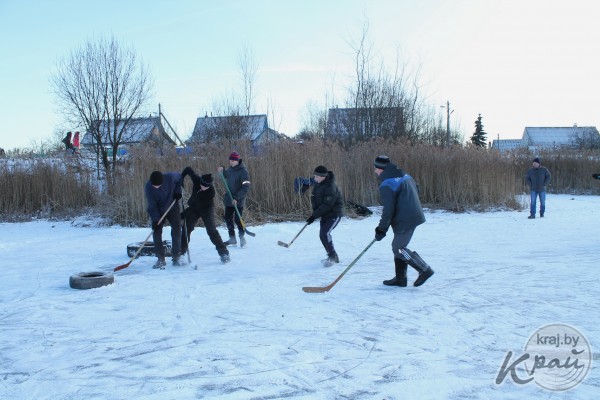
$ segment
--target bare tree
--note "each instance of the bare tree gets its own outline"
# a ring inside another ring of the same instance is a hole
[[[77,125],[85,127],[88,135],[92,135],[95,149],[101,158],[108,180],[111,176],[111,169],[115,164],[119,148],[128,124],[135,115],[141,112],[149,99],[153,84],[146,66],[138,61],[135,51],[120,44],[115,37],[88,42],[58,63],[56,73],[52,75],[50,81],[58,101],[59,110],[67,119]],[[109,149],[113,151],[109,161]]]
[[[204,123],[203,128],[203,134],[202,141],[207,142],[212,142],[224,140],[234,141],[246,138],[247,133],[249,128],[247,119],[243,118],[244,112],[241,107],[234,92],[230,93],[213,102],[212,107],[215,115]]]
[[[600,136],[596,128],[592,127],[573,127],[571,135],[571,141],[574,146],[580,149],[588,149],[592,150],[600,148]]]
[[[427,122],[422,113],[423,102],[420,93],[420,88],[417,82],[418,74],[414,76],[412,81],[406,64],[401,64],[397,55],[395,68],[389,72],[385,66],[383,60],[376,62],[374,54],[373,45],[368,42],[368,36],[369,24],[365,22],[360,37],[356,40],[348,42],[354,53],[355,72],[354,83],[349,86],[346,104],[347,109],[342,112],[337,111],[333,114],[339,114],[332,128],[343,133],[344,138],[351,141],[358,140],[368,140],[375,137],[419,139]],[[337,135],[330,127],[328,118],[327,136]]]
[[[248,115],[252,114],[254,106],[255,96],[255,83],[258,70],[258,65],[254,56],[254,53],[251,47],[244,45],[239,59],[239,64],[241,75],[243,102],[243,108],[247,116]]]

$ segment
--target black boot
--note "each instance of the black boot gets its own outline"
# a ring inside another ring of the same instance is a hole
[[[423,285],[434,273],[433,269],[421,258],[417,252],[410,252],[411,259],[408,263],[420,273],[417,279],[414,283],[414,286],[417,287]]]
[[[231,245],[237,245],[237,241],[235,235],[234,233],[234,235],[230,235],[229,240],[224,242],[224,245],[228,246]]]
[[[399,258],[394,258],[395,266],[395,270],[396,276],[392,279],[383,281],[383,285],[392,286],[407,287],[407,263]]]
[[[328,260],[331,264],[335,263],[339,263],[339,258],[337,253],[335,252],[337,251],[333,251],[329,253],[328,254]]]

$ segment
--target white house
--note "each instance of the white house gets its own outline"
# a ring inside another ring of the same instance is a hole
[[[497,149],[502,152],[518,149],[527,149],[534,152],[544,149],[563,148],[589,148],[592,144],[596,144],[600,143],[600,134],[596,128],[592,126],[579,127],[575,125],[571,127],[527,127],[525,128],[521,139],[514,139],[494,140],[490,148]]]

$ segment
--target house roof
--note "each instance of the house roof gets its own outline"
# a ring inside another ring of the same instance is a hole
[[[252,140],[256,140],[264,131],[269,130],[267,116],[263,114],[260,115],[234,116],[201,117],[197,118],[195,126],[190,140],[202,140],[206,135],[207,132],[217,130],[221,127],[234,126],[243,126],[246,135]]]
[[[394,126],[402,117],[402,107],[375,107],[371,108],[330,108],[328,112],[326,131],[329,134],[348,134],[349,127],[352,127],[355,121],[362,125],[366,123],[375,124],[384,124]]]
[[[594,127],[583,127],[574,126],[570,127],[526,127],[523,134],[523,146],[537,146],[546,147],[572,145],[573,143],[574,136],[581,135],[592,130],[598,133],[597,129]]]
[[[121,144],[130,144],[143,142],[152,138],[153,133],[158,132],[159,135],[168,142],[172,144],[176,144],[167,134],[158,115],[157,117],[148,117],[132,118],[124,129],[124,128],[124,123],[122,120],[117,126],[117,131],[124,130],[121,139]],[[108,143],[108,134],[107,121],[101,121],[100,129],[102,137],[106,139],[105,142]],[[93,136],[86,133],[81,142],[82,145],[89,145],[93,144]],[[161,137],[156,137],[153,139],[158,139]]]
[[[496,149],[500,151],[507,151],[516,149],[522,147],[522,139],[497,139],[492,141],[492,149]]]

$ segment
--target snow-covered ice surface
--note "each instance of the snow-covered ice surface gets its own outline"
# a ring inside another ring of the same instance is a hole
[[[600,240],[599,236],[600,196],[548,195],[546,219],[527,220],[528,211],[473,213],[426,212],[427,223],[418,228],[409,248],[418,251],[436,273],[423,287],[389,288],[380,283],[394,276],[390,235],[373,246],[328,294],[303,293],[302,286],[324,286],[332,282],[372,240],[379,215],[359,220],[344,219],[332,234],[342,263],[326,269],[319,262],[325,255],[318,237],[318,222],[308,227],[289,249],[277,245],[278,240],[289,242],[304,224],[292,222],[249,227],[257,236],[248,238],[248,248],[230,248],[232,262],[223,266],[202,227],[193,232],[191,247],[192,266],[152,270],[155,257],[140,257],[126,269],[115,273],[115,284],[91,290],[71,290],[68,277],[79,272],[106,271],[127,262],[126,245],[145,239],[150,228],[102,227],[47,221],[0,225],[2,268],[0,299],[0,399],[185,399],[208,398],[231,399],[521,399],[526,398],[591,399],[599,396],[600,296]],[[550,392],[535,384],[519,385],[508,378],[498,386],[494,381],[508,351],[521,355],[529,335],[549,323],[567,323],[580,331],[591,345],[595,362],[583,383],[566,392]],[[416,279],[416,272],[409,268],[409,281]]]

